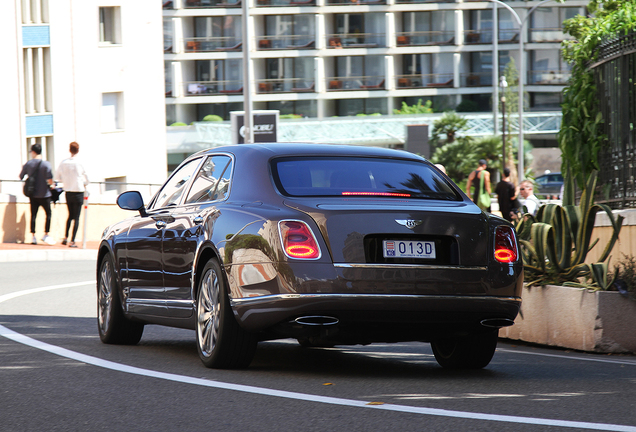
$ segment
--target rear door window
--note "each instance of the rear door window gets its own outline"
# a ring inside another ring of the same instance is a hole
[[[186,204],[200,202],[216,201],[226,199],[229,193],[232,168],[232,159],[226,155],[217,155],[208,157],[201,167],[188,194]]]
[[[295,197],[329,196],[334,197],[378,197],[401,198],[432,199],[460,201],[461,197],[446,179],[427,163],[414,161],[365,157],[291,157],[272,160],[272,170],[276,186],[283,195]]]

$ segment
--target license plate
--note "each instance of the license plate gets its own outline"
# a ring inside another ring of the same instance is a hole
[[[383,254],[384,258],[409,258],[432,259],[436,259],[435,243],[432,241],[414,241],[392,240],[383,240]]]

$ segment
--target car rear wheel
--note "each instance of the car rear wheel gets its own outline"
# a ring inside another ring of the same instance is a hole
[[[257,342],[255,337],[241,328],[234,317],[230,305],[226,287],[220,266],[215,260],[210,260],[204,268],[199,283],[197,303],[197,314],[196,333],[198,353],[204,365],[210,368],[245,368],[249,365],[255,353]]]
[[[479,334],[464,338],[456,338],[442,339],[431,342],[431,346],[434,354],[437,361],[442,367],[452,369],[478,369],[483,368],[489,364],[497,347],[498,330],[493,331]]]
[[[98,327],[100,338],[103,343],[112,344],[134,345],[139,342],[142,336],[144,328],[143,324],[128,320],[125,316],[122,308],[112,260],[111,256],[107,255],[102,260],[99,269],[99,279],[97,285],[97,301]]]

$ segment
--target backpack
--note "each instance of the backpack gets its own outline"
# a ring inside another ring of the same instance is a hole
[[[29,175],[24,183],[23,192],[25,196],[30,198],[35,195],[36,188],[37,178],[42,161],[41,159],[35,171],[33,176]]]

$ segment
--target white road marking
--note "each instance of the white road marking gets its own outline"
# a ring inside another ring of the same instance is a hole
[[[533,425],[540,425],[595,430],[625,432],[636,432],[636,426],[596,423],[527,417],[478,413],[391,404],[371,405],[366,401],[314,395],[259,387],[228,383],[156,371],[122,364],[72,351],[61,347],[42,342],[16,332],[0,325],[0,335],[16,342],[66,358],[107,369],[136,375],[213,388],[237,391],[246,393],[334,405],[398,412],[444,417],[503,422]],[[0,296],[0,303],[21,296],[50,290],[95,284],[95,281],[84,282],[46,287],[16,292]]]
[[[636,365],[636,360],[631,360],[627,359],[623,360],[617,359],[605,359],[590,357],[568,356],[555,354],[530,352],[521,350],[505,349],[497,348],[497,351],[520,354],[525,354],[539,356],[558,358],[565,359],[595,362],[608,363],[626,365]]]

